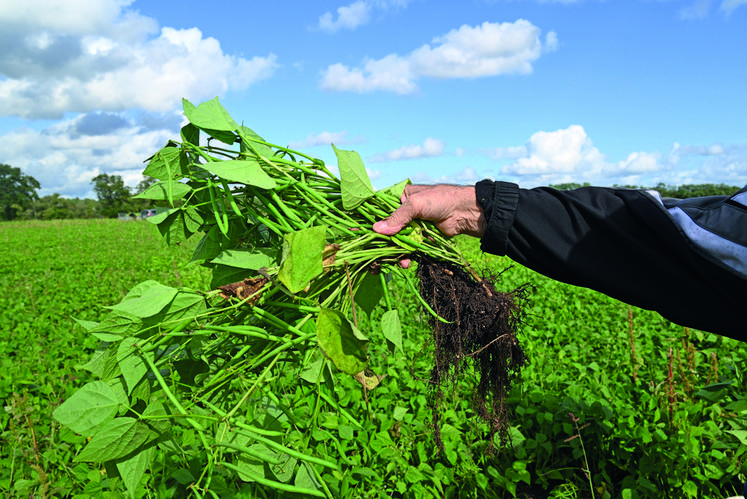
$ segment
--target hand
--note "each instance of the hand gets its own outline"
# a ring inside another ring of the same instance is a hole
[[[387,219],[374,223],[373,230],[384,235],[395,235],[413,219],[420,219],[433,222],[443,234],[450,237],[460,234],[466,234],[480,238],[485,232],[485,220],[482,208],[478,205],[474,186],[462,186],[442,184],[438,185],[407,185],[401,197],[401,205]]]

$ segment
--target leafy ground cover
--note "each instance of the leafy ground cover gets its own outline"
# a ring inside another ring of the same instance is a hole
[[[389,346],[379,324],[386,310],[380,307],[358,320],[371,341],[369,352],[383,378],[379,386],[366,392],[351,377],[323,369],[315,373],[297,371],[291,364],[272,371],[272,390],[249,398],[247,420],[263,422],[269,432],[293,428],[283,447],[311,450],[317,458],[339,464],[334,471],[277,451],[247,463],[257,474],[233,481],[218,469],[213,486],[220,497],[286,497],[289,493],[262,485],[256,475],[284,484],[311,483],[322,477],[317,489],[335,497],[725,497],[740,489],[747,449],[747,401],[744,376],[747,350],[738,342],[675,326],[652,313],[632,308],[592,292],[555,283],[518,266],[503,272],[499,287],[510,290],[528,281],[535,286],[527,323],[520,337],[529,362],[508,398],[513,411],[510,446],[488,453],[488,427],[477,418],[472,401],[478,379],[462,376],[447,398],[441,422],[442,449],[435,443],[429,399],[434,394],[428,381],[433,358],[426,315],[402,283],[390,282],[390,293],[402,316],[402,348]],[[110,221],[0,224],[0,308],[2,373],[0,393],[5,410],[0,413],[0,488],[7,497],[126,497],[126,488],[114,469],[76,459],[87,438],[60,426],[50,414],[92,377],[81,366],[89,360],[99,343],[72,320],[97,321],[135,285],[152,278],[166,285],[208,289],[208,276],[196,267],[187,267],[194,241],[167,249],[150,224]],[[173,443],[158,448],[153,469],[142,477],[135,494],[156,497],[186,496],[204,468],[205,454],[188,426],[176,428]],[[460,240],[463,252],[475,266],[501,271],[511,262],[480,253],[473,239]],[[318,392],[312,383],[298,385],[298,376],[314,377],[329,387]],[[282,407],[306,410],[307,416],[291,422]]]

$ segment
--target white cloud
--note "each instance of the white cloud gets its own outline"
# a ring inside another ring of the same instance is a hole
[[[425,139],[422,145],[417,144],[415,145],[404,146],[397,149],[373,156],[369,161],[373,163],[378,162],[393,161],[426,157],[435,157],[443,155],[444,151],[444,143],[439,139],[429,138]]]
[[[594,144],[581,125],[572,125],[567,128],[549,132],[541,131],[533,134],[524,146],[509,147],[492,149],[488,151],[492,158],[499,160],[515,160],[502,167],[502,174],[527,179],[530,183],[541,184],[547,183],[584,182],[611,184],[631,184],[642,176],[665,172],[670,166],[661,160],[661,154],[657,152],[632,152],[624,159],[617,162],[609,162],[606,157]]]
[[[617,174],[624,174],[633,175],[656,172],[661,170],[662,166],[660,162],[660,153],[634,152],[629,154],[627,158],[621,161],[617,164],[618,168]]]
[[[724,0],[719,8],[727,14],[725,15],[730,15],[734,10],[740,6],[747,5],[747,0]]]
[[[327,146],[331,144],[339,145],[349,143],[347,139],[347,131],[335,132],[324,131],[316,135],[310,134],[304,139],[299,141],[294,141],[289,144],[289,148],[298,149],[318,146],[322,145]]]
[[[371,19],[372,12],[376,10],[381,11],[385,11],[391,8],[405,8],[410,0],[358,0],[348,5],[337,8],[336,16],[331,12],[327,12],[321,15],[318,20],[318,29],[330,33],[334,33],[342,29],[347,29],[351,30],[368,23]]]
[[[164,27],[159,31],[156,21],[124,9],[132,2],[128,0],[73,0],[66,2],[29,0],[10,9],[5,1],[0,9],[0,43],[4,48],[0,57],[0,99],[0,116],[12,115],[27,118],[60,118],[67,112],[86,112],[97,109],[115,111],[138,108],[150,111],[165,111],[177,108],[182,97],[197,101],[234,89],[243,89],[256,82],[271,76],[278,65],[273,54],[246,59],[225,54],[216,38],[204,38],[199,28],[179,29]]]
[[[679,13],[680,19],[701,19],[706,17],[710,8],[711,0],[695,0],[692,4],[687,6],[680,9]]]
[[[353,29],[368,22],[370,18],[370,13],[371,7],[369,3],[363,0],[359,0],[349,5],[337,8],[337,18],[335,19],[332,13],[328,12],[320,16],[318,25],[321,30],[329,33],[333,33],[341,29]]]
[[[335,64],[328,67],[323,76],[321,87],[328,91],[349,91],[363,93],[378,90],[388,91],[400,94],[409,94],[417,89],[411,74],[409,62],[393,54],[379,60],[366,60],[362,69],[351,69],[342,64]]]
[[[143,35],[158,31],[157,23],[154,19],[143,16],[127,8],[135,0],[66,0],[62,2],[58,0],[28,0],[21,2],[0,2],[0,23],[6,31],[17,33],[31,33],[32,37],[43,33],[56,34],[65,34],[77,37],[87,36],[92,34],[105,35],[115,39],[132,40],[140,39]]]
[[[377,60],[366,59],[360,68],[350,68],[340,63],[331,65],[322,74],[321,87],[326,90],[335,91],[369,92],[379,90],[408,94],[417,90],[416,80],[424,77],[437,78],[473,78],[515,73],[531,73],[533,61],[539,58],[544,48],[540,38],[541,30],[526,20],[520,19],[513,23],[486,23],[473,27],[465,25],[433,40],[432,44],[423,45],[405,56],[391,54]],[[557,46],[557,36],[553,31],[546,36],[545,51],[554,50]]]
[[[180,113],[172,112],[162,116],[165,127],[151,128],[145,124],[146,120],[135,120],[119,115],[94,113],[83,115],[57,123],[39,132],[28,128],[20,128],[0,136],[6,157],[12,157],[14,166],[37,179],[41,185],[40,195],[59,193],[66,196],[79,197],[92,196],[90,180],[99,173],[120,174],[133,188],[142,178],[141,173],[145,166],[143,161],[159,149],[178,132],[178,124],[181,120]]]
[[[678,164],[681,158],[691,156],[717,156],[726,154],[726,149],[722,144],[716,143],[706,146],[702,146],[682,145],[678,143],[674,143],[670,151],[668,159],[669,162],[674,165]]]
[[[517,159],[514,163],[504,167],[504,173],[523,175],[537,175],[551,173],[568,173],[580,171],[597,172],[604,163],[604,156],[593,145],[582,126],[572,125],[568,128],[550,132],[540,131],[531,136],[525,147],[526,155]]]

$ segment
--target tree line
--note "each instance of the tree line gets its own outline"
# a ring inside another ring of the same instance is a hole
[[[57,193],[40,197],[36,191],[42,188],[38,180],[7,164],[0,164],[0,220],[32,220],[103,218],[115,218],[121,213],[139,214],[142,210],[166,206],[163,202],[135,198],[157,180],[148,176],[133,189],[125,185],[121,176],[117,175],[99,174],[90,181],[98,199],[76,198],[66,198]],[[723,184],[691,184],[676,186],[660,183],[652,187],[636,186],[614,186],[638,189],[652,189],[658,191],[663,197],[684,198],[732,194],[742,187]],[[587,183],[564,183],[549,186],[561,190],[569,190],[591,185]]]
[[[165,204],[135,197],[145,190],[157,180],[148,176],[133,189],[126,185],[120,175],[100,174],[90,180],[97,199],[64,197],[57,193],[40,197],[36,191],[42,187],[34,177],[25,174],[19,169],[6,164],[0,164],[0,220],[40,220],[106,218],[115,218],[121,213],[138,215],[142,210],[165,206]]]
[[[720,195],[731,195],[743,187],[739,186],[732,186],[725,184],[713,184],[709,183],[701,184],[670,185],[662,183],[659,183],[652,187],[648,186],[624,185],[614,185],[615,188],[623,188],[653,190],[658,192],[663,197],[682,199]],[[588,183],[561,183],[548,186],[558,190],[571,190],[583,187],[588,187],[592,185]]]

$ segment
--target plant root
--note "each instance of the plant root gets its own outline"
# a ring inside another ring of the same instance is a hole
[[[453,264],[441,262],[424,257],[419,259],[418,271],[422,296],[446,323],[430,316],[435,352],[431,380],[436,387],[433,415],[435,438],[438,445],[442,447],[439,425],[440,402],[444,399],[443,386],[448,382],[453,382],[470,359],[479,379],[473,402],[478,415],[489,424],[489,448],[492,452],[494,435],[498,434],[502,445],[508,443],[509,413],[505,400],[513,383],[520,380],[521,369],[526,359],[517,337],[525,316],[521,305],[529,291],[530,286],[523,286],[509,293],[498,292],[493,283],[497,276],[486,274],[479,280],[463,269]]]

